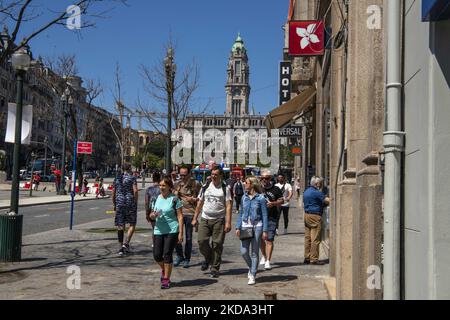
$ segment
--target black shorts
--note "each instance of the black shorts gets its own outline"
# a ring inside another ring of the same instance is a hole
[[[153,252],[154,258],[156,262],[163,262],[166,264],[171,264],[173,261],[173,252],[178,242],[178,233],[169,233],[171,234],[159,235],[154,235],[154,241]]]

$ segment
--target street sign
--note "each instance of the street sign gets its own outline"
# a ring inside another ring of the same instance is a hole
[[[280,64],[280,73],[279,77],[280,81],[279,90],[279,105],[281,105],[287,102],[291,99],[291,81],[292,69],[291,62],[289,61],[281,61]]]
[[[92,154],[92,142],[78,142],[77,145],[77,153],[80,154]]]
[[[302,132],[302,127],[300,126],[289,125],[289,126],[282,128],[279,129],[279,137],[292,137],[290,138],[300,137]]]

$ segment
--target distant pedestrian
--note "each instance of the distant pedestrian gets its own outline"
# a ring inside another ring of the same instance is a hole
[[[274,247],[274,242],[276,234],[277,223],[279,215],[279,206],[284,203],[283,195],[280,189],[276,186],[272,180],[272,172],[269,170],[263,170],[261,176],[262,185],[264,194],[267,202],[268,212],[268,235],[267,239],[261,242],[261,249],[262,255],[261,259],[260,264],[263,265],[265,270],[271,270],[272,267],[271,264]]]
[[[284,225],[284,230],[283,234],[287,234],[287,232],[289,221],[289,209],[290,205],[289,203],[292,197],[293,193],[292,186],[286,181],[286,177],[282,174],[278,174],[278,184],[275,186],[279,187],[282,193],[284,198],[284,202],[280,207],[280,211],[277,223],[277,231],[279,228],[279,221],[281,217],[281,213],[283,215]]]
[[[311,180],[310,187],[303,193],[303,205],[305,213],[304,221],[305,225],[304,257],[304,264],[310,264],[320,265],[325,264],[319,260],[319,251],[321,239],[322,216],[323,208],[330,203],[330,199],[320,190],[323,183],[323,179],[314,176]]]
[[[231,230],[231,219],[232,203],[231,190],[223,181],[223,170],[219,167],[214,167],[211,172],[211,182],[207,182],[202,188],[199,196],[199,200],[192,223],[195,229],[198,224],[198,238],[199,250],[206,260],[202,263],[201,270],[206,271],[211,265],[211,271],[210,276],[214,278],[218,278],[222,259],[223,246],[225,238],[225,234]],[[201,213],[201,219],[199,224],[198,217]],[[212,245],[209,243],[212,239]]]
[[[174,188],[174,194],[182,201],[183,207],[182,206],[184,229],[186,238],[184,252],[182,244],[177,244],[176,249],[177,256],[174,263],[175,268],[183,262],[183,267],[187,269],[190,265],[190,262],[192,250],[192,240],[193,230],[192,221],[197,203],[198,199],[197,200],[201,187],[200,183],[193,178],[190,173],[190,169],[186,167],[180,168],[180,177],[181,179]]]
[[[61,193],[60,192],[61,182],[61,172],[60,170],[56,170],[53,172],[55,176],[55,185],[57,194]]]
[[[244,178],[239,176],[237,180],[234,185],[233,190],[234,197],[235,201],[236,211],[238,214],[240,207],[241,201],[244,194]]]
[[[34,190],[37,191],[38,191],[39,186],[41,178],[39,173],[36,173],[34,176],[33,180],[34,184]]]
[[[172,271],[173,256],[173,252],[177,243],[182,243],[183,239],[183,224],[182,203],[171,191],[174,187],[171,179],[165,176],[159,183],[161,193],[155,202],[154,209],[150,214],[149,218],[156,221],[154,231],[154,243],[153,254],[155,261],[161,266],[161,289],[166,289],[170,288],[170,279]]]
[[[131,165],[126,162],[123,166],[123,174],[118,175],[113,184],[113,193],[112,197],[113,201],[114,209],[116,213],[115,218],[115,224],[118,229],[118,239],[121,247],[118,254],[122,255],[130,252],[130,247],[129,245],[132,237],[135,231],[137,215],[138,191],[136,178],[132,174],[131,169]],[[124,229],[128,223],[129,227],[127,236],[124,240]]]
[[[88,191],[88,181],[86,177],[84,177],[83,182],[83,197],[86,197],[86,195]]]
[[[256,275],[258,267],[261,238],[265,241],[268,236],[268,215],[266,199],[263,194],[262,188],[256,177],[247,177],[245,181],[245,193],[242,200],[242,207],[239,213],[236,225],[236,235],[241,239],[241,246],[240,251],[249,269],[248,276],[248,284],[251,285],[255,284]],[[251,256],[249,254],[251,244]]]
[[[300,178],[297,178],[295,181],[295,188],[297,195],[297,201],[300,197],[300,195],[301,187]]]
[[[152,176],[152,183],[147,189],[145,195],[145,202],[146,220],[151,224],[153,231],[153,237],[152,248],[154,245],[154,233],[156,219],[151,219],[150,216],[151,212],[154,211],[155,204],[157,199],[161,192],[160,191],[159,182],[160,184],[161,177],[159,172],[154,172]]]

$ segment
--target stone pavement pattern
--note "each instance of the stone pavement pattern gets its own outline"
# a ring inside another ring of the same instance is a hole
[[[241,300],[264,299],[264,292],[271,291],[276,292],[279,300],[294,299],[307,299],[316,300],[329,299],[323,282],[328,272],[328,265],[322,266],[303,265],[303,222],[299,208],[292,208],[290,212],[290,226],[288,235],[282,235],[276,238],[272,270],[265,271],[260,267],[256,285],[252,286],[247,285],[247,268],[239,252],[239,241],[233,232],[226,235],[221,275],[218,279],[209,278],[208,273],[200,271],[200,264],[203,259],[198,250],[195,233],[191,268],[187,269],[180,267],[174,268],[172,275],[173,286],[168,290],[161,290],[159,286],[160,268],[154,261],[152,254],[150,229],[141,211],[138,222],[138,228],[145,229],[135,235],[132,242],[133,255],[122,257],[117,256],[118,246],[116,233],[103,233],[91,232],[96,228],[110,228],[114,225],[112,218],[81,225],[71,232],[67,229],[60,229],[23,237],[22,263],[0,264],[0,299],[168,299],[172,300],[191,299],[220,299]],[[68,277],[67,266],[76,265],[81,268],[81,289],[69,290],[66,285]],[[292,201],[291,207],[296,205],[296,201]],[[234,213],[233,222],[237,219]]]

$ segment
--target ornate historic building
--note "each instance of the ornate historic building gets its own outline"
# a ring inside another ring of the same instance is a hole
[[[239,34],[232,47],[227,68],[227,79],[225,87],[226,91],[226,109],[223,115],[192,114],[188,115],[181,125],[181,127],[190,131],[194,131],[194,125],[202,125],[203,129],[211,129],[213,128],[221,130],[232,129],[266,129],[263,122],[264,116],[260,115],[256,115],[249,111],[249,100],[250,90],[249,77],[250,73],[249,68],[247,52],[243,40]]]

